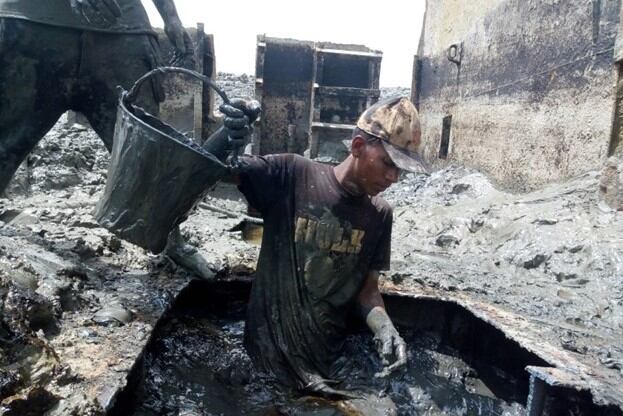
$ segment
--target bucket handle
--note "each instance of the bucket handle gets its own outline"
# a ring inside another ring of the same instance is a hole
[[[198,79],[213,89],[223,100],[224,104],[230,104],[230,101],[226,94],[217,86],[213,80],[195,71],[184,68],[176,67],[158,67],[148,72],[138,79],[127,93],[123,94],[123,102],[130,103],[135,100],[141,86],[144,82],[153,76],[160,74],[171,73],[182,73]]]

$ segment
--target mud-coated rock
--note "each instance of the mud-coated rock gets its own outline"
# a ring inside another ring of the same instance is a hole
[[[32,290],[20,288],[16,286],[11,286],[7,293],[2,306],[2,319],[11,328],[17,332],[21,332],[29,330],[36,331],[42,329],[47,332],[57,327],[56,319],[52,302]]]
[[[9,222],[10,225],[15,226],[31,226],[36,224],[40,221],[36,216],[28,212],[22,212],[19,214]]]
[[[539,267],[542,264],[547,260],[547,256],[543,254],[537,254],[523,262],[523,267],[527,269],[531,269]]]
[[[127,309],[121,305],[117,304],[112,304],[99,310],[93,317],[93,321],[101,325],[121,325],[129,323],[132,319],[132,313]]]
[[[50,409],[58,402],[59,398],[43,388],[39,387],[34,387],[18,396],[14,396],[2,402],[3,416],[37,416],[45,414]]]
[[[436,238],[435,244],[440,247],[452,247],[457,245],[461,242],[457,236],[447,233],[443,233]]]
[[[21,381],[21,377],[17,371],[3,368],[0,368],[0,400],[4,399],[4,398],[14,394],[18,386]]]

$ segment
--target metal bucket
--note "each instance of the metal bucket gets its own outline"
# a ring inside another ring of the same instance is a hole
[[[153,75],[175,72],[187,74],[197,78],[211,87],[229,104],[226,95],[216,87],[210,79],[193,71],[181,68],[163,67],[149,72],[138,80],[129,92],[122,91],[120,95],[113,146],[106,185],[103,195],[97,205],[94,215],[98,223],[123,239],[150,250],[154,253],[159,253],[166,247],[168,232],[186,218],[187,214],[214,184],[228,173],[228,167],[211,154],[201,148],[174,128],[132,104],[141,85]]]

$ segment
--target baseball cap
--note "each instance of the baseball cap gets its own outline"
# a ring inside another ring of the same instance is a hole
[[[370,135],[380,139],[387,153],[398,168],[411,172],[422,173],[430,172],[430,168],[417,152],[420,142],[420,124],[418,112],[410,100],[404,97],[396,97],[377,102],[364,111],[357,122],[357,127]]]

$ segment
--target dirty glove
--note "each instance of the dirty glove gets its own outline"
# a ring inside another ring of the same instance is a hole
[[[375,377],[385,377],[398,368],[404,366],[407,360],[406,348],[406,344],[400,336],[391,321],[385,310],[380,307],[375,307],[366,315],[366,322],[374,334],[374,339],[378,352],[385,367],[381,372],[375,374]],[[393,358],[394,362],[390,364]]]
[[[188,32],[187,32],[179,21],[174,23],[169,23],[165,25],[165,33],[172,44],[174,48],[174,53],[169,64],[172,66],[182,66],[193,70],[195,66],[194,55],[194,49],[192,41]]]
[[[121,15],[121,10],[116,0],[70,0],[70,6],[73,11],[86,19],[90,23],[99,23],[103,22],[110,25],[114,24]]]
[[[245,146],[253,130],[252,125],[259,115],[261,111],[260,103],[255,100],[247,100],[239,98],[230,100],[230,104],[223,104],[218,108],[225,116],[223,122],[228,135],[230,148],[236,152],[241,148]]]

